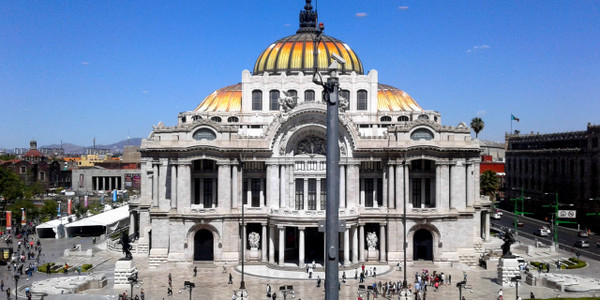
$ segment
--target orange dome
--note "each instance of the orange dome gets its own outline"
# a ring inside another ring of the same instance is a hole
[[[413,98],[403,91],[392,86],[387,85],[383,84],[378,84],[378,103],[377,105],[378,111],[424,111],[417,103]]]
[[[198,106],[194,111],[217,111],[226,112],[241,111],[242,87],[241,83],[236,84],[228,86],[215,91],[205,98]]]

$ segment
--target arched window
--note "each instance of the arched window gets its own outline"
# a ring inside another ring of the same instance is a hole
[[[339,93],[339,97],[344,99],[348,101],[350,101],[350,91],[348,90],[340,90]]]
[[[381,122],[391,122],[392,120],[393,119],[389,116],[382,116],[380,119]]]
[[[304,101],[306,102],[310,102],[315,101],[315,94],[314,90],[306,90],[304,93]]]
[[[181,123],[186,123],[186,117],[184,117],[186,116],[182,117],[181,121],[183,122]]]
[[[193,138],[196,140],[212,140],[216,139],[216,134],[211,130],[206,128],[202,128],[198,130],[193,134]]]
[[[215,122],[222,122],[222,121],[221,117],[215,116],[210,118],[212,119],[211,120]]]
[[[235,116],[232,116],[230,117],[226,120],[230,123],[235,123],[239,122],[239,118]]]
[[[197,115],[193,116],[192,115],[192,120],[195,121],[201,120],[202,118],[201,116]]]
[[[254,90],[253,92],[252,90],[252,110],[254,110],[258,111],[262,110],[262,91],[258,90]]]
[[[297,95],[297,91],[292,89],[293,90],[288,90],[287,92],[290,97],[296,97]]]
[[[407,116],[399,116],[398,119],[399,122],[407,122],[409,121],[409,117]]]
[[[429,117],[427,115],[421,114],[423,115],[419,115],[417,119],[420,120],[429,120]]]
[[[280,92],[277,90],[272,90],[269,92],[269,96],[270,110],[279,110],[279,102]]]
[[[416,141],[419,140],[432,140],[433,138],[433,133],[429,130],[424,128],[420,128],[413,131],[413,133],[411,135],[411,139]]]
[[[367,95],[367,91],[365,90],[359,90],[357,93],[357,110],[367,110],[367,100],[368,102]]]

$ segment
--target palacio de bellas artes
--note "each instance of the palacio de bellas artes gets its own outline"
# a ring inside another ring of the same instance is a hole
[[[339,234],[339,256],[342,267],[356,267],[363,263],[395,265],[402,262],[404,255],[403,233],[406,228],[406,257],[408,261],[423,260],[449,266],[454,263],[476,264],[478,250],[489,235],[489,213],[491,202],[480,194],[480,142],[472,138],[467,124],[443,125],[441,113],[423,108],[403,90],[381,82],[376,69],[365,70],[359,56],[343,41],[320,32],[316,12],[309,1],[302,3],[299,26],[295,33],[268,44],[252,64],[253,70],[241,70],[241,82],[217,89],[191,110],[179,113],[174,126],[158,123],[141,145],[141,197],[130,202],[130,231],[138,236],[136,251],[149,256],[150,268],[172,263],[214,262],[236,264],[243,260],[276,268],[300,269],[311,263],[324,264],[325,236],[318,223],[325,219],[326,195],[326,107],[322,86],[314,84],[315,71],[326,81],[335,55],[346,62],[339,65],[339,220],[344,226]],[[403,229],[404,210],[407,218]]]

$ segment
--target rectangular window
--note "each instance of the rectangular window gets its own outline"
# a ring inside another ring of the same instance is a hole
[[[43,181],[45,180],[45,173],[44,172],[40,172],[40,180]]]
[[[248,184],[247,180],[243,180],[242,194],[242,198],[243,204],[248,204],[248,199],[247,195],[248,189]]]
[[[327,189],[326,179],[321,179],[320,182],[320,208],[321,210],[325,210],[326,209],[326,205]],[[340,199],[340,202],[344,200]]]
[[[194,178],[194,204],[200,204],[200,178]]]
[[[412,187],[413,207],[416,208],[420,208],[421,206],[421,197],[422,193],[421,180],[420,178],[416,178],[412,180]]]
[[[261,182],[260,178],[253,178],[251,179],[252,191],[252,196],[251,194],[252,200],[252,207],[260,207],[260,186]]]
[[[262,110],[262,91],[258,90],[254,90],[252,93],[252,110],[258,111]]]
[[[308,182],[308,210],[316,210],[316,203],[317,198],[316,191],[316,179],[309,179]]]
[[[21,174],[25,174],[26,172],[26,168],[23,166],[20,167],[20,172]]]
[[[303,209],[304,195],[304,179],[296,179],[295,190],[295,209],[297,210],[301,210]]]
[[[212,197],[213,193],[212,188],[212,178],[204,178],[203,181],[203,204],[205,208],[209,208],[212,207]]]
[[[377,191],[376,195],[378,206],[381,207],[383,206],[383,182],[382,178],[377,178]]]
[[[306,102],[310,102],[315,101],[315,92],[312,90],[306,90],[304,94],[304,101]]]
[[[373,196],[374,187],[373,182],[373,178],[365,178],[364,180],[365,184],[364,188],[365,194],[365,207],[373,207],[374,203],[372,202],[374,201]]]
[[[275,90],[271,90],[269,94],[270,100],[270,110],[279,110],[279,99],[280,95],[279,91]]]
[[[432,200],[432,196],[431,189],[432,187],[430,178],[426,178],[425,181],[425,188],[424,186],[425,192],[425,206],[428,207],[435,207],[435,203]]]
[[[367,91],[365,90],[359,90],[357,93],[357,110],[367,110],[367,101],[368,103],[367,96]]]

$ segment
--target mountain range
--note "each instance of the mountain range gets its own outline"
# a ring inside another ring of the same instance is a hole
[[[102,149],[110,149],[112,153],[119,153],[123,152],[124,146],[140,146],[142,138],[131,138],[129,139],[123,140],[115,143],[103,145],[96,145],[95,144],[95,148]],[[66,154],[78,154],[85,153],[85,149],[89,148],[93,148],[94,146],[82,146],[69,143],[62,143],[62,148],[64,149]],[[45,145],[38,148],[60,148],[61,144],[53,144],[49,145]]]

